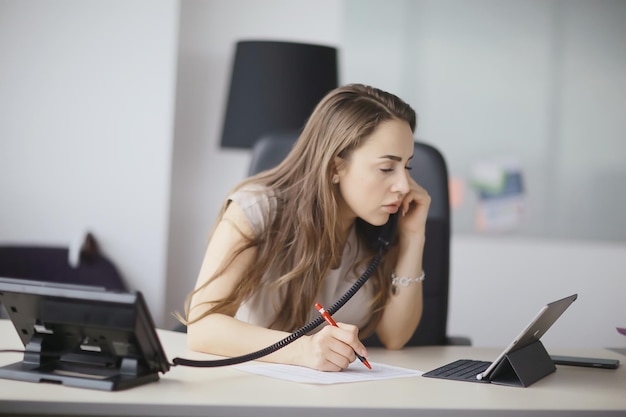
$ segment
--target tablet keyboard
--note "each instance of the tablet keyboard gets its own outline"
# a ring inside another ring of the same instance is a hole
[[[428,377],[444,379],[460,380],[476,382],[489,382],[486,380],[478,380],[475,376],[486,370],[492,362],[465,359],[461,359],[427,372],[423,374],[424,377]]]

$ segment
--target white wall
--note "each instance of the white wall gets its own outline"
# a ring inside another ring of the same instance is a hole
[[[175,86],[178,4],[176,0],[62,1],[47,2],[3,0],[0,4],[0,200],[0,241],[66,246],[74,242],[86,228],[94,233],[103,251],[116,262],[130,287],[144,292],[155,317],[163,316],[167,239],[168,212]]]

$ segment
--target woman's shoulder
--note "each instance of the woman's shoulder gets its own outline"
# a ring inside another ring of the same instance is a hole
[[[245,184],[232,192],[228,197],[228,201],[234,201],[242,208],[249,206],[259,205],[260,204],[269,208],[276,205],[276,200],[275,193],[267,186],[260,184]]]
[[[258,235],[261,231],[265,229],[273,217],[274,213],[276,212],[277,200],[275,193],[268,187],[260,184],[246,184],[236,190],[228,196],[228,200],[236,203],[249,221],[254,233]]]

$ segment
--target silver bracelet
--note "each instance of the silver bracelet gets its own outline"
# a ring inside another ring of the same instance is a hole
[[[408,287],[411,283],[423,282],[425,279],[425,273],[423,270],[420,276],[413,278],[401,276],[396,276],[395,272],[392,273],[392,294],[395,295],[398,291],[398,287]]]

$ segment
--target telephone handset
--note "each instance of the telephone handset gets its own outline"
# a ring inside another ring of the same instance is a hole
[[[361,276],[343,296],[329,308],[325,311],[332,315],[344,305],[365,283],[376,269],[380,263],[382,254],[387,247],[392,243],[396,233],[398,218],[398,213],[390,215],[388,222],[381,226],[376,227],[368,224],[359,219],[356,221],[363,223],[366,235],[371,243],[373,248],[377,253]],[[203,361],[180,358],[174,358],[172,366],[211,367],[216,367],[233,365],[258,359],[274,352],[289,344],[313,330],[323,323],[324,319],[319,315],[317,318],[298,329],[288,336],[272,345],[258,351],[236,357]]]
[[[360,230],[369,246],[371,250],[375,251],[380,254],[389,246],[392,244],[396,233],[399,213],[390,214],[389,220],[384,225],[378,226],[374,226],[357,217],[357,231]]]
[[[395,213],[390,215],[388,221],[385,225],[381,226],[380,234],[378,240],[378,245],[382,251],[392,243],[396,233],[399,213]]]

